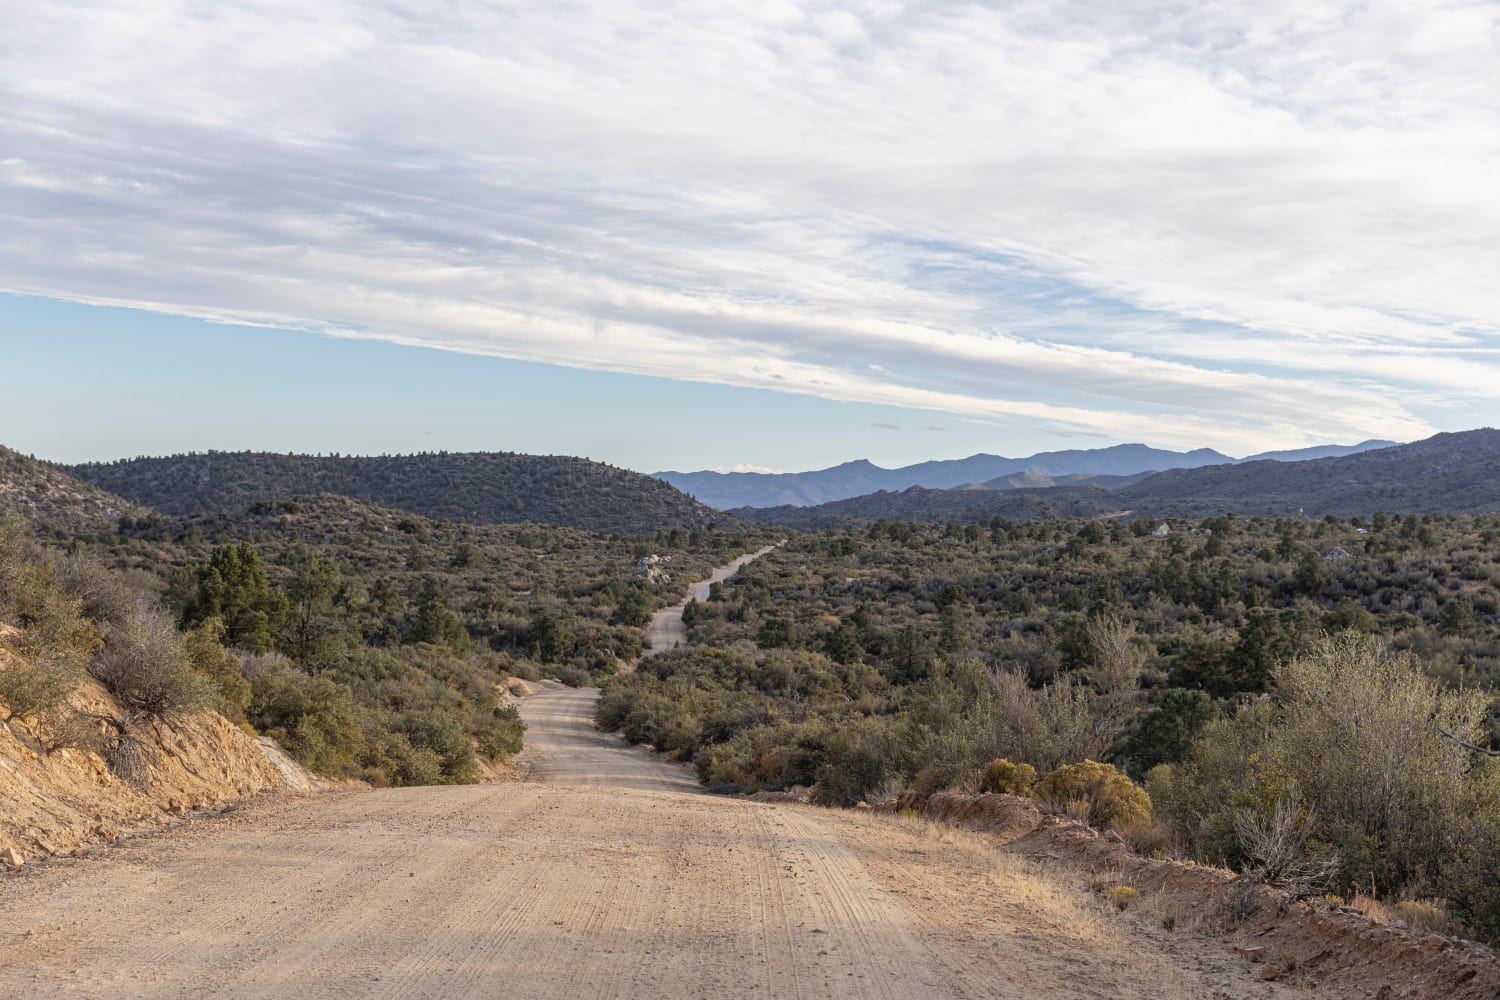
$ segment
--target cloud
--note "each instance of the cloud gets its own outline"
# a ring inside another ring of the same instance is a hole
[[[783,474],[785,470],[743,463],[736,463],[731,465],[719,466],[714,467],[711,471],[725,473]]]
[[[241,2],[196,11],[102,1],[50,4],[0,38],[1,287],[13,291],[582,367],[755,387],[1046,427],[1056,433],[1250,451],[1334,440],[1422,437],[1451,410],[1492,399],[1500,347],[1500,208],[1491,191],[1500,138],[1500,14],[1493,5],[1330,2],[1277,9],[1251,3],[1121,7],[1058,1],[996,7],[842,2],[739,6],[586,2],[520,6]]]
[[[869,425],[875,428],[893,431],[899,431],[902,429],[900,425],[887,422],[874,422]]]

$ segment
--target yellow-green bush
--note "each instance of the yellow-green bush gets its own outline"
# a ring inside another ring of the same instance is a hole
[[[1444,934],[1453,933],[1452,920],[1444,907],[1439,901],[1415,900],[1407,900],[1396,903],[1391,910],[1393,919],[1405,922],[1408,927],[1417,931]]]
[[[1129,885],[1120,885],[1110,890],[1107,895],[1111,903],[1118,909],[1122,911],[1128,908],[1130,904],[1136,901],[1139,895],[1138,891]]]
[[[1036,784],[1037,776],[1035,768],[1026,763],[1016,764],[1004,758],[997,758],[987,766],[981,778],[980,786],[982,792],[998,794],[1027,795]]]
[[[1080,763],[1062,766],[1047,775],[1038,785],[1034,793],[1038,800],[1056,809],[1071,812],[1076,804],[1081,804],[1084,818],[1092,825],[1107,828],[1117,824],[1138,823],[1149,818],[1152,803],[1145,790],[1137,786],[1110,764],[1087,760]]]

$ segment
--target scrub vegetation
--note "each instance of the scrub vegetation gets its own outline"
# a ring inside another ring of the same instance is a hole
[[[1233,866],[1271,884],[1348,896],[1359,890],[1390,901],[1439,899],[1473,934],[1500,939],[1500,766],[1490,757],[1500,677],[1500,516],[1377,516],[1278,519],[1225,516],[1201,521],[982,521],[970,525],[884,522],[801,536],[745,569],[684,615],[695,646],[663,655],[605,684],[598,721],[694,765],[704,783],[722,792],[808,788],[813,800],[837,805],[945,790],[1025,792],[1047,808],[1116,829],[1142,848]]]
[[[121,516],[108,531],[46,533],[50,546],[33,540],[31,526],[13,520],[6,531],[0,621],[17,628],[14,655],[0,674],[0,709],[13,714],[60,714],[51,728],[60,733],[77,730],[65,717],[66,695],[86,670],[112,689],[139,717],[116,721],[121,732],[149,716],[213,706],[231,719],[276,738],[300,761],[323,775],[360,777],[378,785],[469,782],[480,776],[482,760],[502,761],[522,748],[522,725],[504,685],[505,679],[554,677],[574,686],[598,681],[641,654],[641,628],[658,606],[680,600],[688,583],[751,543],[740,535],[678,529],[627,538],[547,525],[503,526],[439,522],[340,496],[255,502],[243,511],[175,518],[153,513]]]

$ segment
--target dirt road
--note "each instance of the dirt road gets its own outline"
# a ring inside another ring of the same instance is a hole
[[[643,632],[644,643],[650,653],[661,652],[687,643],[687,637],[682,617],[687,601],[657,612]],[[707,601],[712,583],[725,581],[736,573],[746,564],[772,551],[776,546],[772,545],[740,557],[729,564],[716,570],[709,578],[693,585],[689,592],[689,599]]]
[[[591,728],[594,691],[549,686],[524,702],[530,780],[492,785],[333,792],[265,799],[179,829],[30,869],[0,884],[0,997],[495,998],[971,998],[1286,997],[1298,995],[1281,983],[1262,983],[1165,933],[1149,907],[1118,915],[1086,890],[1084,872],[1042,870],[960,833],[916,820],[710,796],[699,792],[684,769]]]
[[[962,835],[915,821],[714,797],[697,792],[683,770],[587,726],[593,692],[552,688],[524,702],[534,780],[500,785],[336,792],[265,800],[179,830],[45,866],[0,884],[0,996],[665,998],[1289,996],[1277,983],[1217,989],[1223,969],[1194,967],[1125,918],[1104,910],[1072,877],[1040,872]]]

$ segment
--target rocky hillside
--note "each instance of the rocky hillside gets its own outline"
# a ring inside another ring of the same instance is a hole
[[[45,532],[67,535],[113,531],[116,523],[122,516],[140,516],[148,513],[138,505],[69,475],[58,467],[0,446],[0,510],[8,509]]]
[[[580,458],[499,453],[433,453],[404,456],[354,457],[212,452],[71,466],[65,472],[167,514],[240,511],[259,501],[277,501],[308,494],[336,494],[437,519],[473,523],[546,523],[619,534],[643,534],[665,529],[697,529],[726,525],[733,520],[696,502],[661,480]]]

